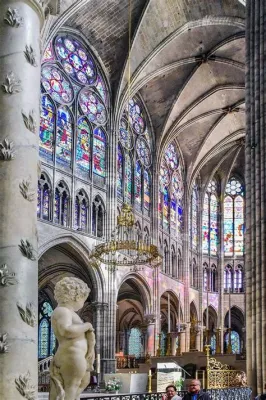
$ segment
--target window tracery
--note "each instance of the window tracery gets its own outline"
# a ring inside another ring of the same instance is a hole
[[[150,170],[151,162],[151,136],[146,117],[144,112],[144,108],[139,99],[133,98],[129,100],[128,106],[124,110],[120,121],[117,165],[118,163],[117,182],[117,194],[120,199],[135,206],[138,211],[144,211],[149,212],[151,203],[151,174]],[[132,167],[134,164],[134,170]]]
[[[65,182],[61,181],[60,181],[55,190],[54,211],[54,222],[60,225],[62,225],[66,227],[69,226],[70,212],[69,202],[70,198],[69,194],[69,190]]]
[[[218,247],[218,192],[217,181],[213,180],[209,182],[204,198],[203,210],[202,221],[202,250],[204,254],[217,255]]]
[[[100,196],[96,196],[93,202],[92,213],[92,231],[94,236],[99,237],[103,237],[105,233],[105,207],[103,202]]]
[[[190,246],[193,251],[197,251],[198,249],[198,188],[197,184],[194,184],[191,197],[190,216]]]
[[[239,333],[233,330],[231,332],[231,339],[232,353],[235,354],[240,354],[240,338]],[[225,342],[226,348],[228,347],[229,339],[229,333],[226,333],[225,338]]]
[[[88,198],[84,190],[80,190],[77,194],[75,198],[75,228],[79,230],[86,231],[88,230],[89,207],[89,203]]]
[[[51,324],[51,315],[53,311],[51,304],[47,301],[43,301],[39,307],[39,318],[38,341],[38,358],[41,359],[46,358],[54,354],[56,346],[56,340]]]
[[[49,180],[46,174],[42,173],[38,181],[38,185],[37,206],[37,217],[44,220],[50,221],[51,219],[51,185]]]

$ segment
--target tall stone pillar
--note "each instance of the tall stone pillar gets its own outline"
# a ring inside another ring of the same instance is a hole
[[[148,354],[152,356],[154,356],[156,352],[155,343],[155,323],[156,319],[155,315],[151,314],[144,316],[147,326],[146,335],[146,354]]]
[[[266,156],[266,60],[265,56],[266,42],[266,0],[247,0],[246,18],[247,22],[246,29],[246,122],[246,167],[245,171],[246,181],[246,225],[245,248],[246,284],[246,313],[247,319],[246,323],[247,337],[246,349],[247,353],[247,368],[248,382],[252,387],[254,394],[262,392],[266,374],[266,251],[266,166],[265,162]]]
[[[1,183],[0,198],[0,342],[0,399],[17,399],[26,398],[32,391],[32,398],[37,398],[37,365],[38,357],[37,353],[38,287],[37,240],[37,222],[36,209],[39,115],[40,81],[40,30],[44,20],[43,2],[35,0],[6,0],[0,2],[0,114],[0,179]]]

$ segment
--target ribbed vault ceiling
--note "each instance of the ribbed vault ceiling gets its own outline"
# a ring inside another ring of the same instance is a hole
[[[243,138],[245,134],[245,31],[245,7],[239,0],[132,0],[132,41],[130,62],[131,70],[131,94],[138,93],[143,99],[149,113],[156,141],[157,155],[158,162],[164,148],[171,140],[175,139],[181,150],[187,173],[188,186],[199,172],[203,183],[216,172],[227,176],[231,170],[243,177],[244,161]],[[129,0],[69,0],[61,2],[61,15],[55,18],[54,27],[50,30],[51,34],[58,28],[68,27],[76,29],[83,34],[96,51],[105,67],[111,88],[116,121],[118,121],[127,96],[128,31]]]

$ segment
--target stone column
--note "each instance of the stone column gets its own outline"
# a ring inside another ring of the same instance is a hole
[[[266,236],[266,175],[266,166],[265,162],[266,152],[266,117],[266,60],[265,56],[266,36],[266,0],[248,0],[246,12],[246,72],[246,164],[245,172],[246,182],[246,225],[245,248],[246,284],[246,311],[247,319],[246,323],[247,337],[247,366],[248,384],[252,386],[253,393],[262,393],[266,374],[266,334],[265,330],[266,324]]]
[[[0,110],[0,178],[1,182],[0,199],[0,351],[0,399],[20,399],[26,388],[35,393],[32,397],[37,398],[38,370],[37,366],[38,298],[37,230],[37,181],[40,81],[40,30],[44,20],[44,11],[40,1],[34,0],[8,0],[0,2]]]
[[[146,333],[147,340],[146,341],[146,353],[144,354],[149,354],[152,356],[154,356],[156,351],[155,344],[155,323],[156,319],[155,315],[151,314],[149,315],[147,315],[144,317],[147,324]]]

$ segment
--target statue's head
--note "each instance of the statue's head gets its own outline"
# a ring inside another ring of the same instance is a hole
[[[90,290],[86,283],[79,279],[74,277],[65,277],[56,283],[54,293],[55,299],[59,305],[71,305],[75,311],[76,311],[83,307],[84,303],[88,296],[90,292]]]

